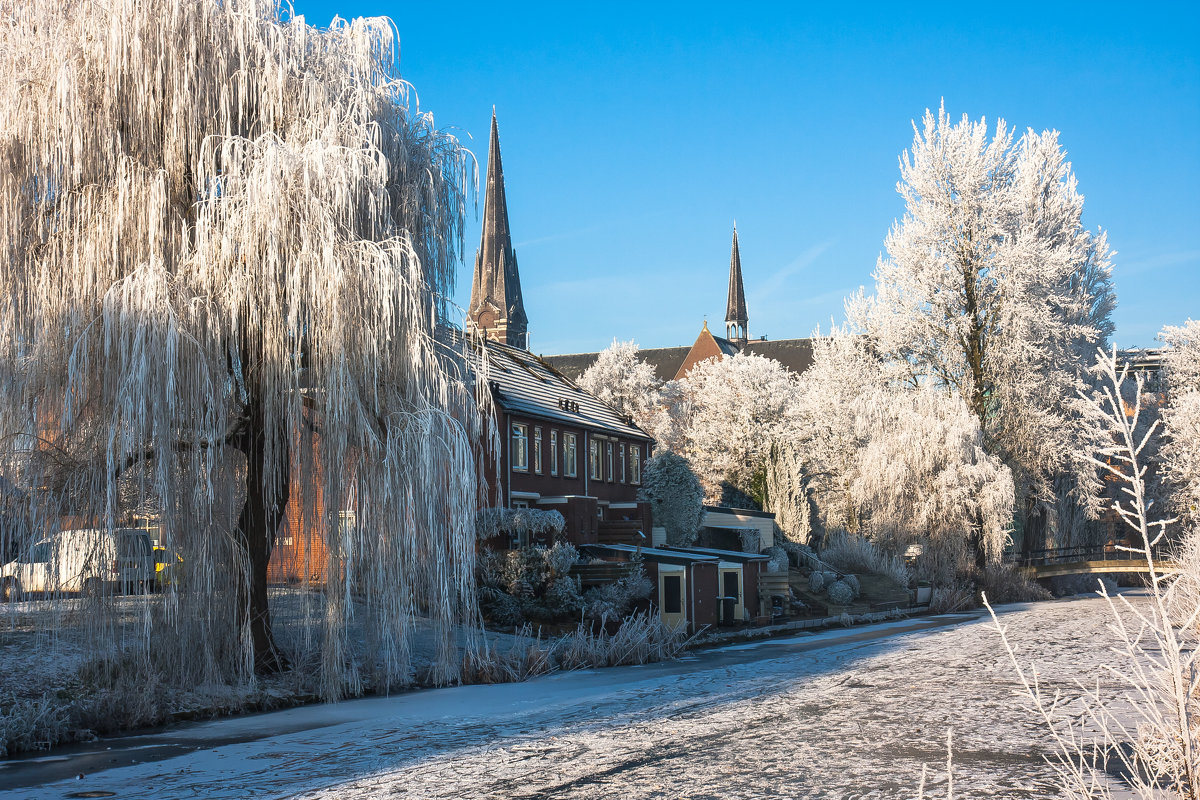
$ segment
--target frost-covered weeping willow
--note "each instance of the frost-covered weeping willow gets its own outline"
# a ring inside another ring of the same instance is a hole
[[[413,619],[422,617],[434,643],[434,680],[452,680],[461,661],[454,644],[455,626],[476,621],[472,580],[478,483],[471,443],[486,438],[474,393],[433,336],[442,299],[452,287],[467,179],[464,151],[408,102],[410,88],[398,78],[396,33],[388,20],[335,21],[326,31],[280,15],[273,0],[110,0],[3,0],[0,27],[0,371],[0,425],[5,453],[3,561],[59,527],[110,527],[150,520],[182,559],[179,578],[165,596],[135,607],[141,623],[130,633],[127,601],[63,599],[84,611],[91,648],[166,664],[165,674],[182,683],[245,678],[307,652],[326,697],[403,683],[411,677]],[[286,646],[273,634],[266,579],[271,546],[286,537],[305,579],[314,576],[324,592],[296,595],[303,634]]]

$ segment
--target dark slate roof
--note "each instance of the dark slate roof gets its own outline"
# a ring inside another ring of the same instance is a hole
[[[751,339],[744,348],[746,352],[771,358],[779,362],[790,371],[796,374],[803,373],[813,362],[812,339],[803,339],[757,340]]]
[[[611,407],[579,387],[546,361],[523,350],[488,339],[483,344],[488,363],[487,379],[491,382],[496,402],[507,411],[540,419],[552,420],[605,433],[640,439],[650,439],[647,434]]]
[[[644,349],[638,351],[638,357],[653,368],[657,377],[662,383],[673,379],[679,367],[690,350],[690,346]],[[543,356],[544,360],[560,371],[571,380],[577,380],[597,359],[600,353],[586,353]]]
[[[784,339],[775,341],[752,340],[747,343],[746,351],[775,359],[792,372],[799,375],[812,364],[812,347],[810,339]],[[638,351],[638,357],[653,368],[658,379],[663,382],[673,380],[691,350],[691,346],[676,347],[643,349]],[[572,380],[576,380],[597,360],[599,353],[584,353],[542,356],[543,360]],[[713,336],[725,353],[737,352],[737,347],[727,340]]]
[[[748,324],[748,313],[744,294],[742,273],[736,225],[733,232],[726,322],[730,323],[736,323],[744,326]]]

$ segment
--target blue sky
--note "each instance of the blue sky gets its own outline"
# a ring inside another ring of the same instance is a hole
[[[401,35],[401,71],[440,126],[453,128],[482,161],[492,106],[497,107],[511,221],[535,353],[599,350],[616,337],[651,347],[691,344],[706,316],[714,330],[723,330],[731,229],[737,220],[752,336],[799,337],[842,316],[842,298],[871,279],[884,237],[903,207],[895,189],[899,154],[912,143],[912,120],[943,101],[952,116],[1003,118],[1017,130],[1058,128],[1085,197],[1085,223],[1109,231],[1119,301],[1116,340],[1121,346],[1152,345],[1160,327],[1200,316],[1200,5],[1008,4],[854,4],[682,4],[398,4],[365,0],[297,0],[295,8],[310,24],[327,25],[332,16],[391,15]],[[457,300],[466,307],[480,220],[471,214]]]

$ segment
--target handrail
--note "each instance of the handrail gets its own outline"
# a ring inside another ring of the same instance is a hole
[[[1110,544],[1068,547],[1048,548],[1006,553],[1004,557],[1005,562],[1026,566],[1032,566],[1085,561],[1136,561],[1145,560],[1146,556],[1143,551]],[[1157,558],[1162,557],[1158,547],[1151,553]]]

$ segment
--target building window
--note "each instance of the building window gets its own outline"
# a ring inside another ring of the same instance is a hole
[[[542,459],[542,431],[541,427],[535,427],[533,438],[533,457],[534,473],[541,474],[543,470]]]
[[[552,429],[550,433],[550,475],[558,475],[558,431]]]
[[[590,478],[594,480],[602,480],[602,459],[600,447],[600,443],[597,439],[593,438],[589,440],[589,469]]]
[[[518,424],[514,423],[511,427],[511,439],[510,458],[513,471],[528,471],[529,464],[528,457],[528,426],[524,424]]]
[[[608,482],[614,482],[614,445],[611,441],[606,444],[606,464],[607,468],[606,473]]]
[[[577,435],[573,433],[564,433],[563,438],[563,466],[564,476],[569,477],[577,477],[578,473],[577,466]]]
[[[640,446],[636,445],[632,445],[629,449],[630,459],[631,483],[636,484],[640,484],[641,480],[641,470],[640,457],[641,453]]]
[[[626,452],[623,446],[620,449],[620,482],[625,483],[627,479],[626,464]]]

